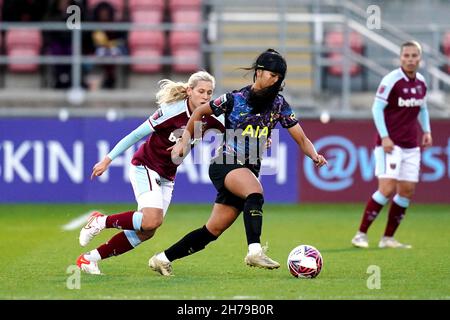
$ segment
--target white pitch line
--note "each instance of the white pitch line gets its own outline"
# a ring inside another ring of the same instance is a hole
[[[80,227],[86,223],[87,222],[87,218],[95,211],[90,211],[72,220],[68,223],[62,226],[62,229],[65,231],[69,231],[74,230]]]

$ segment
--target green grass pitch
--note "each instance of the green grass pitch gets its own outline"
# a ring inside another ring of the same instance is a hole
[[[271,271],[246,267],[243,261],[246,251],[245,231],[241,217],[218,239],[201,252],[174,262],[174,277],[164,278],[151,271],[147,265],[149,257],[179,240],[185,233],[203,225],[209,216],[211,205],[172,205],[161,228],[157,232],[154,238],[142,244],[133,251],[99,262],[104,276],[79,275],[72,268],[79,253],[95,248],[110,238],[118,230],[110,229],[104,231],[85,248],[81,248],[78,243],[79,227],[71,231],[62,231],[63,225],[92,209],[99,209],[108,214],[133,209],[135,205],[0,205],[0,245],[2,256],[0,264],[0,299],[156,299],[163,300],[218,299],[268,299],[272,300],[297,299],[450,299],[450,205],[412,205],[396,235],[398,239],[413,245],[412,250],[377,249],[377,243],[385,227],[387,211],[386,207],[368,232],[371,248],[366,250],[354,248],[349,244],[360,222],[363,204],[283,205],[269,204],[265,206],[262,242],[269,241],[269,255],[282,264],[280,269]],[[285,263],[288,253],[298,244],[311,244],[321,251],[324,261],[322,272],[316,279],[296,279],[289,274]],[[375,277],[372,265],[379,270],[379,288],[369,288]]]

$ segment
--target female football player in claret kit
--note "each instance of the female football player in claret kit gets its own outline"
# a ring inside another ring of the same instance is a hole
[[[383,208],[391,200],[386,228],[383,235],[378,243],[378,248],[411,249],[412,245],[402,243],[393,237],[396,232],[407,211],[419,180],[421,153],[420,146],[424,149],[431,147],[433,142],[426,98],[427,88],[424,76],[417,72],[421,61],[422,53],[421,45],[414,40],[402,43],[400,53],[400,67],[392,71],[383,78],[377,90],[372,109],[373,117],[377,132],[377,139],[374,151],[375,161],[375,174],[378,180],[378,188],[369,198],[366,204],[358,231],[352,239],[353,246],[360,248],[369,248],[369,242],[367,234],[370,227]],[[421,146],[418,142],[418,127],[419,123],[422,130]]]
[[[262,154],[273,129],[278,122],[287,130],[303,151],[319,167],[327,163],[323,156],[319,155],[299,124],[290,106],[280,93],[287,69],[287,64],[281,54],[271,48],[259,55],[253,65],[245,70],[254,70],[253,83],[239,90],[224,94],[207,105],[203,105],[194,111],[180,140],[172,150],[174,157],[185,155],[187,146],[194,131],[195,122],[208,115],[225,115],[225,135],[219,153],[212,161],[209,168],[210,178],[217,190],[217,196],[209,219],[204,226],[189,233],[179,241],[168,249],[151,257],[149,261],[150,268],[163,275],[172,275],[171,262],[204,249],[207,244],[217,239],[236,219],[242,211],[249,251],[244,260],[247,265],[269,269],[279,268],[279,263],[268,257],[260,243],[264,198],[262,185],[258,179],[260,172]]]
[[[151,135],[134,155],[131,162],[129,171],[130,179],[138,206],[136,210],[110,215],[105,215],[99,212],[92,213],[87,223],[81,230],[79,238],[80,245],[85,246],[98,234],[105,228],[115,228],[124,230],[114,236],[108,241],[97,248],[79,256],[76,263],[80,269],[91,274],[101,274],[98,265],[98,261],[113,256],[117,256],[133,249],[144,241],[152,238],[156,231],[162,224],[171,200],[178,163],[171,162],[171,153],[168,149],[175,144],[180,137],[182,130],[196,109],[209,104],[215,85],[215,78],[205,71],[199,71],[191,75],[187,83],[176,82],[166,79],[160,81],[160,90],[156,93],[157,103],[160,108],[141,125],[121,140],[117,144],[104,159],[96,164],[93,168],[91,179],[100,176],[104,173],[115,158],[144,137]],[[223,131],[223,123],[215,116],[200,117],[205,131],[212,128]]]

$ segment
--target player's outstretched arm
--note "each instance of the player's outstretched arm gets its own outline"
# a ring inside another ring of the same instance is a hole
[[[310,140],[306,136],[301,126],[297,122],[297,124],[290,128],[288,130],[290,134],[300,147],[303,153],[312,159],[316,166],[320,167],[327,164],[327,160],[321,155],[317,153],[314,146]]]
[[[94,165],[93,170],[91,176],[91,180],[97,176],[101,176],[107,169],[112,161],[107,155],[103,160],[99,162]]]
[[[147,120],[125,137],[119,141],[104,159],[94,165],[92,174],[91,175],[91,180],[97,176],[101,176],[107,169],[110,164],[115,158],[137,142],[154,131],[150,124],[148,120]]]

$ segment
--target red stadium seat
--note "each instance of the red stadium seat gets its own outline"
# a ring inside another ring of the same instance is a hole
[[[129,33],[128,43],[130,50],[130,57],[145,57],[159,59],[162,57],[164,46],[164,36],[162,31],[142,31],[134,30]],[[157,61],[152,63],[146,63],[142,64],[134,63],[131,66],[131,71],[139,73],[153,73],[161,71],[162,65],[161,61]]]
[[[169,5],[170,17],[176,28],[178,24],[192,24],[192,26],[182,28],[187,31],[182,31],[178,29],[171,30],[169,37],[169,43],[172,56],[174,58],[174,62],[172,66],[173,71],[178,72],[185,73],[197,71],[201,64],[201,51],[200,49],[202,32],[200,28],[202,22],[201,17],[201,0],[169,0],[168,7]]]
[[[446,58],[450,58],[450,31],[447,31],[443,39],[442,47],[444,55],[448,57]],[[450,74],[450,65],[447,65],[445,68],[446,72]]]
[[[42,32],[36,29],[11,29],[6,31],[5,42],[6,50],[6,54],[11,57],[25,57],[30,58],[39,57],[42,45]],[[25,64],[11,63],[8,66],[9,71],[14,72],[33,72],[37,71],[39,67],[39,63],[29,63]]]
[[[115,8],[116,13],[116,17],[119,21],[120,20],[122,19],[124,15],[124,11],[125,7],[124,0],[87,0],[87,6],[91,13],[95,7],[101,2],[106,2],[110,4]]]
[[[129,0],[129,9],[131,21],[136,22],[161,23],[163,19],[164,5],[164,0]]]
[[[162,22],[163,15],[163,11],[149,10],[136,10],[134,11],[130,11],[130,18],[132,22],[139,23],[154,23],[158,24]]]
[[[332,48],[342,48],[344,44],[344,33],[341,31],[331,31],[326,34],[325,39],[325,45]],[[342,62],[343,54],[339,52],[331,52],[328,56],[329,60],[336,61],[336,64],[332,65],[327,68],[328,73],[335,76],[341,76],[343,72]],[[350,44],[352,51],[356,53],[363,54],[364,50],[363,38],[359,33],[355,32],[350,32],[349,35]],[[350,68],[350,75],[355,76],[361,73],[362,68],[359,64],[351,63]]]
[[[200,43],[201,43],[200,32],[194,31],[171,31],[169,38],[169,43],[174,61],[173,67],[173,71],[182,73],[186,72],[194,72],[198,70],[201,64],[201,60]]]
[[[174,9],[180,9],[193,8],[197,8],[197,9],[201,8],[202,0],[169,0],[168,7],[169,5],[169,10],[171,11]]]
[[[197,24],[201,23],[201,14],[200,10],[193,9],[187,9],[185,10],[176,10],[171,13],[172,22],[175,23],[193,23]]]

